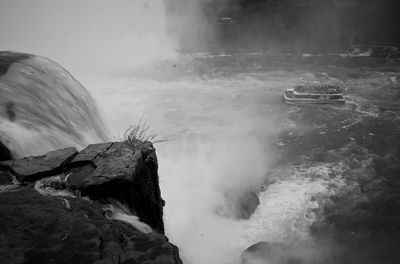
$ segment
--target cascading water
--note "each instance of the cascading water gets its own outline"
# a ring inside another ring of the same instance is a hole
[[[310,226],[317,221],[325,203],[343,188],[346,176],[367,174],[371,161],[348,134],[339,134],[343,130],[361,122],[365,114],[359,106],[354,113],[351,109],[286,107],[281,100],[282,92],[310,75],[306,70],[294,71],[290,60],[295,56],[284,54],[270,56],[261,52],[250,54],[193,54],[173,59],[175,45],[167,33],[164,1],[120,1],[116,3],[105,1],[74,1],[68,4],[42,1],[11,1],[6,13],[1,12],[0,24],[12,24],[14,29],[22,34],[9,31],[0,45],[0,49],[14,49],[45,55],[76,71],[78,78],[87,88],[99,104],[112,131],[111,135],[118,140],[129,126],[144,118],[155,134],[168,141],[156,145],[159,162],[160,184],[166,203],[165,212],[166,232],[171,241],[178,245],[184,262],[191,264],[204,263],[219,264],[239,262],[242,251],[261,240],[288,244],[310,238]],[[0,76],[1,83],[10,76],[25,89],[1,84],[1,103],[5,110],[0,113],[1,141],[17,156],[42,153],[54,148],[75,145],[80,146],[108,139],[90,97],[74,79],[59,68],[52,74],[46,66],[49,61],[38,58],[44,66],[37,72],[36,79],[30,78],[32,69],[29,59],[11,66],[4,76]],[[259,205],[248,220],[234,218],[232,192],[238,196],[250,190],[258,193]],[[320,55],[299,57],[301,67],[309,60],[319,67],[322,59],[330,61],[335,54],[326,57]],[[111,217],[133,222],[137,220],[120,208],[111,207]],[[20,11],[33,23],[27,26],[11,15],[22,7],[21,2],[32,8]],[[297,154],[297,164],[277,165],[277,158],[289,158]],[[347,144],[339,154],[328,152],[333,148],[331,140]],[[24,78],[15,74],[17,68],[35,84],[35,90],[27,88]],[[69,84],[69,88],[54,89],[58,77]],[[331,131],[325,117],[335,115],[331,120],[341,124]],[[307,112],[318,117],[316,123],[308,123]],[[354,78],[355,84],[364,89],[365,84],[362,79]],[[354,161],[351,168],[343,169],[342,162]],[[304,123],[294,122],[292,116],[303,116]],[[355,96],[352,100],[365,107],[366,102]],[[138,69],[133,67],[155,61],[155,64]],[[340,135],[321,139],[332,131]],[[334,61],[347,59],[342,55],[334,57]],[[337,66],[337,76],[346,71]],[[305,145],[298,141],[301,136],[307,140]],[[374,85],[366,85],[375,89],[376,79],[371,79]],[[311,156],[322,161],[312,163]],[[45,9],[34,9],[41,3]],[[373,134],[361,138],[367,141]],[[358,157],[369,162],[357,162]],[[41,89],[46,81],[48,89]],[[284,133],[287,139],[279,138]],[[306,149],[311,144],[315,149]]]
[[[38,155],[59,148],[74,146],[80,149],[91,143],[104,141],[108,140],[108,129],[99,114],[91,96],[81,84],[59,65],[45,58],[24,54],[8,52],[0,52],[0,65],[3,70],[0,80],[0,104],[4,107],[0,114],[0,140],[8,149],[14,158],[32,155]]]
[[[34,2],[21,0],[2,3],[0,21],[4,25],[11,25],[2,34],[1,50],[14,50],[31,54],[39,54],[50,58],[70,70],[78,72],[75,76],[80,80],[81,74],[89,72],[95,76],[102,72],[113,73],[155,60],[174,56],[174,43],[167,33],[164,0],[150,1],[145,0],[135,1],[124,0],[113,3],[106,1],[88,1],[56,2],[41,0]],[[74,146],[81,148],[88,144],[111,140],[107,127],[102,121],[94,102],[83,86],[64,69],[57,64],[44,58],[20,53],[2,53],[0,60],[0,102],[3,109],[0,113],[1,156],[9,157],[8,150],[10,150],[13,157],[42,154],[48,151],[63,147]],[[22,17],[30,23],[22,23],[18,17]],[[14,16],[16,11],[20,16]],[[112,84],[109,89],[114,89]]]
[[[271,177],[267,175],[278,152],[276,135],[286,129],[300,129],[287,118],[290,112],[281,101],[281,92],[286,86],[291,86],[306,76],[285,72],[271,72],[267,73],[235,74],[228,77],[208,78],[187,75],[166,81],[135,77],[110,78],[105,77],[100,81],[89,77],[84,80],[96,98],[105,108],[109,109],[108,118],[114,129],[114,135],[122,135],[125,129],[135,120],[146,119],[152,130],[160,139],[167,138],[166,142],[156,144],[159,161],[160,185],[166,202],[165,213],[166,231],[168,236],[180,249],[180,255],[185,263],[239,263],[241,252],[254,243],[264,240],[278,242],[291,243],[309,238],[309,228],[317,219],[324,202],[342,186],[342,170],[340,165],[328,164],[306,168],[298,167],[277,169],[274,173],[276,180],[272,185],[265,186],[264,180]],[[262,185],[266,188],[259,194],[260,204],[249,220],[238,220],[233,217],[235,208],[230,205],[236,201],[227,200],[226,192],[234,192],[234,198],[249,190],[261,191]],[[113,83],[116,92],[110,93],[107,88]]]

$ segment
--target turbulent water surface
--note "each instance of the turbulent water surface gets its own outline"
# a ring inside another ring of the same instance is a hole
[[[398,238],[396,219],[399,215],[396,187],[395,172],[398,168],[399,141],[398,64],[383,59],[340,55],[312,56],[254,54],[193,54],[174,61],[166,61],[136,70],[129,74],[117,77],[79,76],[101,106],[114,131],[115,139],[120,139],[129,125],[144,119],[159,139],[168,139],[156,145],[159,161],[160,181],[166,203],[165,219],[168,237],[181,248],[181,255],[185,263],[238,263],[243,250],[259,241],[279,242],[291,245],[304,241],[317,244],[297,255],[302,261],[316,262],[329,261],[335,263],[358,262],[368,259],[373,263],[383,256],[390,260],[398,258],[395,248]],[[282,102],[282,91],[305,80],[327,78],[344,87],[347,103],[343,106],[288,106]],[[250,192],[258,194],[260,204],[248,219],[238,218],[238,211],[243,210],[243,195]],[[374,242],[373,238],[381,245],[372,250]]]
[[[396,41],[396,8],[385,14],[391,4],[381,9],[375,0],[360,11],[349,9],[348,17],[357,22],[355,28],[335,15],[332,1],[318,13],[299,4],[289,13],[286,1],[282,2],[283,17],[267,4],[265,11],[273,13],[258,21],[254,11],[240,15],[249,27],[238,26],[231,39],[222,33],[219,53],[177,54],[189,46],[207,47],[217,30],[213,30],[209,17],[203,17],[200,3],[230,1],[176,1],[176,14],[168,14],[174,6],[162,0],[76,1],[1,1],[0,18],[1,50],[16,50],[48,57],[67,68],[90,92],[108,122],[113,139],[120,140],[131,125],[145,122],[161,142],[156,144],[162,193],[166,202],[164,218],[168,237],[178,246],[185,264],[213,264],[240,263],[242,251],[260,241],[285,244],[292,263],[399,263],[400,257],[400,180],[400,127],[399,122],[400,74],[399,51],[397,47],[354,45],[352,51],[335,54],[310,54],[317,52],[342,50],[342,45],[336,46],[344,35],[343,48],[358,39],[378,43],[380,38]],[[106,128],[99,120],[92,98],[67,72],[32,71],[29,65],[15,64],[10,68],[0,66],[0,74],[8,72],[7,86],[1,85],[0,103],[4,108],[0,115],[0,139],[17,157],[41,154],[52,149],[74,145],[82,147],[91,142],[109,140]],[[282,91],[306,80],[328,80],[339,84],[344,90],[347,103],[341,106],[288,106],[282,100]],[[135,217],[116,206],[108,208],[109,217],[140,224]],[[56,92],[53,76],[59,76],[62,84],[68,76],[72,84],[70,88]],[[303,45],[309,54],[282,54],[287,51],[301,52]],[[47,195],[54,195],[41,185],[38,190]],[[216,23],[221,14],[211,7]],[[264,32],[269,32],[282,41],[275,41]],[[248,53],[249,47],[265,51]],[[283,31],[274,26],[277,22]],[[294,34],[284,31],[291,28]],[[8,88],[21,83],[20,87]]]

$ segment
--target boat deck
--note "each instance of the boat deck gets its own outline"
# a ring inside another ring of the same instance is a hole
[[[319,93],[311,92],[313,93],[305,92],[300,92],[295,89],[291,88],[293,89],[288,89],[284,91],[283,97],[286,103],[291,104],[341,104],[345,103],[345,99],[343,98],[343,94],[336,91],[331,93]]]

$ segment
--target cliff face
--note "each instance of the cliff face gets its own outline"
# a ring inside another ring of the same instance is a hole
[[[161,197],[158,181],[157,160],[154,147],[148,142],[135,141],[130,143],[117,142],[91,145],[78,153],[75,148],[68,148],[50,152],[42,156],[31,157],[10,161],[0,162],[0,263],[172,263],[181,263],[177,248],[164,236],[163,211],[164,202]]]

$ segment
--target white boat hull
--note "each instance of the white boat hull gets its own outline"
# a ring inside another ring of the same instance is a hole
[[[343,104],[345,103],[345,99],[341,98],[342,99],[321,99],[305,98],[301,98],[291,97],[287,95],[286,90],[283,95],[283,96],[285,103],[290,104]]]

